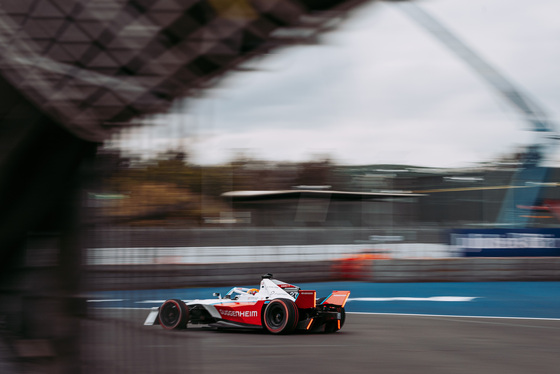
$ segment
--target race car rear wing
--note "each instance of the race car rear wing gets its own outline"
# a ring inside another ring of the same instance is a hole
[[[337,305],[338,306],[344,307],[349,297],[350,293],[350,291],[333,291],[326,299],[321,302],[321,304]]]

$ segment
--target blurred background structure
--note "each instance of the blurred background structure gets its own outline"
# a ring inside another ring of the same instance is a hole
[[[539,163],[556,131],[537,107],[496,72],[486,78],[533,122],[535,130],[548,136],[532,148],[466,168],[434,168],[396,164],[341,165],[327,155],[300,162],[271,162],[241,154],[227,163],[205,166],[192,162],[188,148],[171,149],[149,160],[120,152],[114,145],[125,130],[146,126],[146,116],[185,109],[182,100],[201,97],[231,72],[251,72],[252,68],[245,63],[289,46],[321,44],[321,34],[335,30],[367,1],[353,0],[3,0],[0,6],[0,151],[0,332],[0,372],[38,371],[63,373],[98,372],[103,366],[90,365],[95,360],[81,349],[92,342],[80,332],[89,331],[84,321],[92,317],[86,305],[87,292],[111,289],[162,288],[251,281],[252,277],[273,267],[297,281],[341,279],[346,276],[334,261],[366,253],[379,258],[449,258],[484,252],[484,248],[464,245],[471,238],[506,238],[508,248],[538,249],[542,255],[558,255],[559,246],[547,244],[559,238],[560,200],[557,169],[545,168]],[[549,240],[534,247],[510,243],[529,238]],[[503,256],[531,256],[531,252],[514,251]],[[488,73],[487,65],[474,57],[478,69]]]

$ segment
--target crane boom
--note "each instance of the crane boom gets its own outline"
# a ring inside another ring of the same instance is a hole
[[[499,71],[484,60],[460,39],[447,28],[443,24],[412,1],[398,2],[398,6],[412,19],[423,27],[471,67],[482,78],[526,117],[524,118],[533,125],[532,131],[540,131],[551,132],[555,131],[555,127],[548,118],[544,110],[533,100],[502,75]]]
[[[508,80],[496,69],[483,59],[447,28],[443,26],[440,22],[412,1],[396,3],[411,19],[423,27],[466,63],[482,78],[524,116],[525,120],[531,125],[531,130],[540,134],[534,144],[529,146],[524,158],[522,167],[519,168],[512,178],[511,185],[515,186],[532,187],[520,189],[511,188],[507,191],[496,224],[507,226],[527,226],[529,218],[527,215],[520,214],[518,206],[535,206],[540,194],[540,186],[547,176],[547,168],[542,166],[542,162],[553,149],[558,138],[556,126],[548,117],[544,110],[540,108],[538,104]]]

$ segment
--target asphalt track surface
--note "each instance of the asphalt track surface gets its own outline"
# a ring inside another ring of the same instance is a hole
[[[278,336],[259,331],[227,331],[196,327],[177,332],[164,331],[160,326],[142,326],[148,310],[125,308],[91,308],[90,317],[84,323],[85,338],[82,349],[85,373],[348,373],[486,373],[499,374],[556,373],[560,364],[560,319],[534,316],[516,317],[478,317],[396,314],[348,313],[344,328],[335,334],[299,334]],[[533,311],[538,314],[556,314],[558,283],[506,284],[520,292],[502,299],[506,304],[501,311],[507,311],[513,298],[518,306],[525,305],[525,313]],[[402,306],[415,301],[398,299],[387,302]],[[412,285],[395,285],[390,294],[399,296],[398,290]],[[499,309],[488,309],[488,305],[480,303],[488,313],[498,314]],[[447,308],[451,303],[433,302],[426,303]],[[443,295],[433,290],[424,296]],[[473,285],[468,285],[468,290],[473,292]],[[421,304],[409,307],[416,310]],[[436,288],[446,285],[431,284]],[[469,305],[477,305],[473,299]],[[546,295],[555,299],[544,299]]]
[[[278,336],[259,331],[221,331],[198,327],[176,332],[165,331],[159,326],[141,326],[145,314],[138,310],[105,310],[86,323],[87,338],[83,348],[87,355],[84,359],[85,373],[338,373],[486,373],[501,374],[556,373],[560,362],[560,321],[554,320],[503,319],[392,315],[349,314],[342,330],[333,334],[301,334]]]

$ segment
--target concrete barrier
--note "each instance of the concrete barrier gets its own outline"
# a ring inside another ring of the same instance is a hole
[[[222,263],[204,264],[118,265],[92,265],[87,267],[87,289],[94,290],[152,289],[211,286],[250,285],[257,284],[261,274],[273,273],[276,278],[295,283],[343,280],[352,280],[374,282],[468,282],[491,281],[560,281],[560,257],[551,258],[457,258],[435,259],[350,259],[329,261],[297,262]]]
[[[417,260],[403,259],[375,260],[368,264],[369,268],[368,274],[364,280],[374,282],[419,282],[428,281],[432,282],[453,281],[533,281],[537,280],[556,281],[560,280],[560,258],[556,257],[548,258],[458,258],[436,259],[421,259]]]
[[[101,290],[153,289],[213,286],[254,285],[259,283],[261,274],[273,273],[276,278],[295,283],[328,281],[337,279],[332,278],[332,261],[315,261],[313,262],[276,262],[242,263],[189,264],[167,265],[100,265],[87,267],[87,288],[94,291]]]

